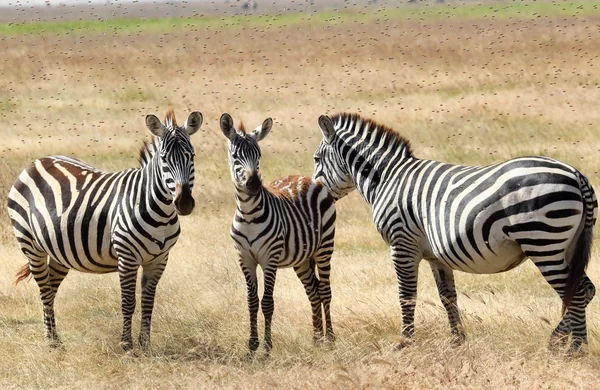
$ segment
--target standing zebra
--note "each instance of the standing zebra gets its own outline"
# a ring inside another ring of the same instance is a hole
[[[320,116],[319,125],[324,137],[315,153],[314,179],[322,181],[338,200],[356,188],[372,208],[374,223],[381,236],[390,247],[399,287],[399,295],[403,319],[402,335],[409,338],[413,335],[418,264],[422,258],[429,260],[442,302],[447,312],[452,333],[458,343],[465,338],[459,315],[453,270],[482,274],[498,273],[512,269],[529,257],[563,300],[563,318],[552,334],[553,341],[564,340],[572,332],[572,349],[577,350],[587,339],[585,310],[595,293],[595,288],[584,272],[590,256],[593,228],[597,214],[597,200],[592,188],[585,177],[573,167],[547,157],[523,157],[484,167],[469,167],[419,159],[413,156],[409,142],[391,129],[354,114],[343,113],[332,117]]]
[[[272,126],[272,119],[268,118],[250,134],[246,133],[242,124],[236,132],[231,116],[225,113],[220,118],[221,131],[229,141],[229,163],[236,194],[236,208],[230,233],[238,253],[240,266],[246,279],[248,304],[250,316],[250,331],[249,348],[252,354],[258,347],[257,314],[259,305],[256,269],[259,264],[264,272],[264,292],[261,305],[265,320],[264,346],[267,355],[271,348],[271,321],[274,308],[273,293],[277,268],[292,267],[303,284],[311,304],[312,310],[314,341],[322,340],[323,336],[323,311],[325,319],[325,337],[332,342],[335,338],[330,316],[331,291],[329,278],[330,270],[330,259],[333,252],[336,214],[334,200],[322,184],[305,177],[291,176],[274,181],[268,189],[262,185],[259,170],[260,149],[257,143],[267,136]],[[315,266],[319,276],[315,275]]]
[[[192,112],[183,128],[177,125],[173,111],[169,109],[164,126],[154,114],[146,116],[146,124],[151,133],[158,137],[143,146],[140,152],[140,168],[111,173],[105,173],[74,158],[59,156],[41,158],[28,166],[19,176],[8,194],[8,211],[20,248],[30,261],[17,272],[17,283],[32,274],[39,287],[43,305],[45,337],[52,347],[61,344],[55,326],[54,301],[58,288],[70,269],[92,273],[105,273],[118,271],[121,285],[123,322],[122,347],[127,351],[132,349],[131,321],[135,306],[136,277],[139,266],[143,267],[142,290],[142,315],[139,342],[143,350],[149,346],[151,318],[156,287],[166,266],[169,251],[176,242],[180,232],[178,215],[189,215],[194,207],[192,192],[194,177],[194,149],[188,137],[199,129],[203,119],[200,112]]]

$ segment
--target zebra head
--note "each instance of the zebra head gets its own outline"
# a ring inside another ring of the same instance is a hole
[[[329,190],[335,200],[342,198],[355,189],[355,186],[348,168],[340,153],[344,142],[336,135],[332,119],[325,115],[321,115],[318,121],[323,137],[319,146],[315,152],[314,157],[314,166],[313,179],[322,182]]]
[[[163,184],[173,198],[176,212],[180,215],[189,215],[194,208],[195,204],[192,194],[194,182],[194,149],[190,141],[190,136],[199,130],[204,119],[200,111],[192,112],[183,126],[177,126],[173,110],[169,110],[166,116],[164,126],[155,115],[147,115],[146,124],[151,133],[158,137],[160,141],[157,152],[160,163]]]
[[[221,116],[220,123],[221,130],[228,141],[228,155],[231,175],[236,189],[254,196],[259,192],[262,185],[259,170],[259,161],[261,154],[258,142],[265,138],[271,130],[273,122],[271,118],[267,118],[263,123],[250,133],[246,133],[242,124],[239,130],[235,130],[233,120],[229,114],[225,113]]]

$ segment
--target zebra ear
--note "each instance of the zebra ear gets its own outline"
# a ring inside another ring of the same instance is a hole
[[[252,132],[251,136],[258,142],[262,140],[268,135],[271,130],[273,124],[273,120],[270,118],[266,118],[268,119],[265,119],[262,125],[258,127]]]
[[[326,142],[330,142],[333,138],[334,134],[334,128],[333,123],[330,117],[326,115],[321,115],[318,120],[319,126]]]
[[[145,120],[147,128],[148,128],[151,133],[158,137],[162,137],[165,133],[166,129],[162,123],[160,121],[155,115],[147,115]]]
[[[189,136],[193,134],[199,130],[203,122],[203,118],[202,114],[198,111],[195,111],[190,114],[184,126],[184,127]]]
[[[236,133],[234,126],[232,117],[227,113],[223,113],[220,119],[220,127],[222,132],[226,138],[231,139]]]

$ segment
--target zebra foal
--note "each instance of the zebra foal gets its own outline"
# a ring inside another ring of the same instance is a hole
[[[194,180],[194,150],[189,137],[200,128],[203,118],[201,112],[192,112],[183,127],[177,125],[174,113],[171,109],[167,114],[164,126],[154,114],[146,116],[146,125],[155,138],[149,143],[145,143],[140,152],[140,167],[112,173],[103,172],[77,159],[61,156],[44,157],[30,164],[19,176],[8,194],[8,211],[20,249],[30,261],[17,272],[16,284],[31,274],[40,288],[45,328],[45,337],[52,347],[61,344],[55,325],[54,302],[58,288],[70,269],[91,273],[118,272],[121,286],[123,323],[121,343],[125,351],[133,349],[131,329],[135,303],[137,269],[142,266],[142,313],[139,343],[144,350],[149,346],[151,319],[156,288],[167,263],[169,251],[176,242],[180,232],[178,215],[189,215],[195,206],[192,191]]]
[[[331,291],[329,278],[330,270],[330,260],[334,246],[335,222],[336,216],[334,200],[322,184],[305,177],[290,176],[274,181],[268,188],[262,185],[259,170],[259,161],[261,154],[258,142],[265,138],[271,129],[273,121],[269,118],[251,133],[246,133],[243,126],[236,132],[231,116],[225,113],[221,116],[220,123],[221,130],[228,141],[229,166],[235,189],[236,208],[230,233],[239,256],[239,263],[246,280],[248,305],[250,316],[250,329],[249,348],[252,354],[259,346],[257,319],[259,303],[256,269],[259,264],[264,272],[264,294],[260,303],[265,321],[264,347],[267,355],[272,348],[271,333],[271,322],[274,309],[273,293],[277,268],[292,267],[303,284],[311,304],[313,324],[313,340],[317,341],[323,338],[323,313],[325,322],[325,338],[333,342],[335,338],[330,316]]]
[[[323,115],[318,119],[323,138],[314,155],[315,162],[313,178],[323,182],[338,200],[356,188],[372,208],[374,225],[390,248],[398,282],[403,321],[402,335],[409,338],[413,336],[418,264],[423,258],[429,261],[456,341],[461,343],[465,337],[459,314],[453,272],[457,270],[477,274],[488,274],[506,271],[520,265],[528,256],[563,300],[563,317],[552,334],[552,341],[562,341],[572,334],[571,349],[578,350],[587,340],[585,309],[595,294],[595,287],[584,272],[590,256],[592,233],[598,210],[597,199],[587,179],[575,168],[549,157],[522,157],[483,167],[455,165],[415,158],[407,141],[392,129],[355,114],[342,113],[331,118]]]

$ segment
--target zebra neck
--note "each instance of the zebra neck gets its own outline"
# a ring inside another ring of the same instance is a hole
[[[373,145],[362,143],[355,146],[349,149],[345,160],[348,165],[350,174],[357,190],[367,203],[372,205],[386,183],[395,172],[391,167],[396,167],[413,158],[405,144],[394,144],[381,147],[373,147]]]
[[[156,214],[164,218],[171,218],[175,213],[173,198],[164,181],[159,155],[155,155],[143,169],[144,180],[142,180],[145,184],[141,196],[143,201],[139,204],[143,203],[147,211],[151,211]]]
[[[265,212],[265,203],[266,191],[263,186],[261,189],[255,196],[236,189],[236,214],[241,218],[247,221],[251,221],[262,216]]]

